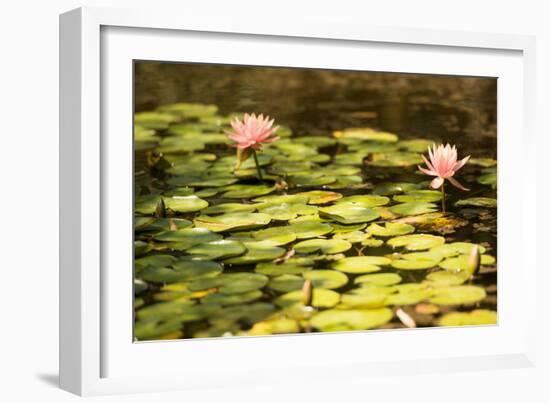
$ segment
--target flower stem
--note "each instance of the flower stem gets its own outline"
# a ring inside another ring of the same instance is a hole
[[[446,212],[445,203],[445,196],[446,198],[445,189],[445,183],[444,180],[441,186],[442,198],[442,212],[444,213]]]
[[[252,152],[254,159],[258,175],[259,180],[263,183],[263,177],[262,175],[260,166],[257,155],[256,150],[253,149]]]

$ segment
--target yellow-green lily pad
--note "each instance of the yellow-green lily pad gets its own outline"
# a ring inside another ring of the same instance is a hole
[[[194,220],[195,226],[198,228],[205,228],[215,232],[232,231],[239,230],[260,228],[266,225],[271,221],[271,217],[269,215],[260,213],[229,213],[216,216],[201,215]]]
[[[395,273],[376,273],[374,274],[369,274],[358,276],[354,281],[355,284],[365,284],[381,286],[385,286],[397,284],[401,282],[403,278],[399,274]]]
[[[375,211],[369,208],[357,206],[349,204],[343,204],[341,205],[336,205],[328,207],[320,208],[319,211],[320,216],[329,218],[343,224],[363,223],[375,220],[381,216]]]
[[[300,253],[311,253],[319,251],[326,254],[331,254],[344,252],[350,249],[352,245],[348,241],[336,239],[322,239],[319,238],[315,239],[311,239],[299,242],[293,246],[295,250]]]
[[[401,203],[394,206],[390,207],[390,211],[396,215],[405,216],[411,216],[429,213],[436,212],[438,208],[436,204],[427,202],[409,202],[407,203]]]
[[[386,237],[404,235],[409,234],[414,232],[415,230],[414,226],[408,224],[402,223],[397,223],[385,222],[383,226],[376,223],[371,224],[367,229],[367,232],[376,236]]]
[[[238,241],[224,239],[201,244],[192,247],[186,250],[188,254],[197,255],[197,258],[213,260],[242,255],[246,250],[244,244]]]
[[[445,243],[445,239],[444,237],[427,234],[413,234],[409,235],[405,235],[392,238],[386,243],[394,248],[399,247],[404,247],[408,250],[414,251],[430,249]]]
[[[386,308],[378,309],[361,309],[349,310],[331,309],[320,312],[313,316],[310,322],[313,327],[322,331],[336,331],[359,330],[365,330],[379,327],[389,322],[393,317],[393,310]]]
[[[338,304],[340,300],[340,294],[332,290],[320,288],[316,289],[313,289],[312,296],[311,306],[318,308],[331,308]],[[300,289],[283,294],[275,300],[275,304],[284,308],[293,307],[299,307],[304,305],[303,298],[304,300],[304,294]]]
[[[383,257],[375,256],[354,256],[352,257],[348,257],[338,260],[333,264],[333,268],[336,270],[347,273],[367,273],[376,272],[382,269],[379,267],[391,264],[391,260],[387,258]]]
[[[303,277],[307,280],[311,280],[314,288],[335,289],[339,288],[345,285],[348,281],[348,277],[343,273],[333,270],[311,270],[303,273]]]
[[[441,326],[464,326],[487,325],[493,325],[497,323],[497,313],[494,311],[481,309],[479,310],[474,310],[470,312],[453,312],[443,315],[437,323]]]
[[[460,285],[458,286],[453,286],[437,288],[433,290],[433,294],[430,298],[430,302],[441,305],[454,305],[473,304],[482,300],[486,297],[486,293],[483,287],[471,285]]]
[[[286,251],[286,249],[280,247],[268,245],[263,244],[255,242],[248,242],[244,244],[247,249],[246,253],[240,256],[235,257],[224,260],[224,264],[225,263],[236,265],[242,265],[274,260],[275,259],[283,255]]]

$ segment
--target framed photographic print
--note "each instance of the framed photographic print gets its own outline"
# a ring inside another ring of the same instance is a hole
[[[204,18],[178,19],[166,13],[81,8],[61,16],[61,387],[82,395],[256,384],[275,379],[291,382],[294,376],[333,380],[326,368],[338,369],[339,375],[431,371],[531,366],[533,358],[532,334],[528,328],[533,298],[534,255],[521,253],[532,224],[525,219],[525,197],[512,182],[528,184],[535,179],[521,177],[511,164],[529,160],[532,110],[529,106],[534,85],[532,37],[356,27],[307,21],[287,27]]]

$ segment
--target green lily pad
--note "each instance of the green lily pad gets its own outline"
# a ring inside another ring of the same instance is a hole
[[[446,259],[439,264],[440,267],[446,270],[466,271],[470,273],[471,269],[469,263],[469,255],[459,255],[461,256],[451,257]],[[482,255],[480,261],[481,265],[486,265],[493,264],[495,260],[492,256]]]
[[[323,253],[328,254],[340,253],[349,250],[352,246],[350,242],[344,240],[334,239],[310,239],[298,243],[293,246],[295,250],[300,253],[310,253],[319,251]]]
[[[222,277],[223,281],[219,290],[222,294],[239,294],[256,290],[264,287],[269,282],[268,277],[257,273],[233,273],[229,274],[226,274]]]
[[[282,226],[280,227],[273,227],[255,231],[252,234],[253,239],[265,245],[278,246],[282,246],[294,241],[296,239],[296,235],[294,231],[288,226]]]
[[[445,286],[455,286],[460,285],[467,281],[470,277],[470,274],[464,271],[460,272],[441,271],[438,271],[430,273],[426,276],[426,282],[433,285],[438,287]]]
[[[416,304],[429,298],[432,294],[432,290],[426,284],[412,283],[408,283],[406,284],[400,284],[392,286],[394,293],[390,295],[386,298],[386,304],[399,306],[406,305]]]
[[[430,249],[445,243],[445,238],[440,236],[436,236],[428,234],[414,234],[410,235],[404,235],[389,239],[386,243],[394,248],[399,247],[404,247],[408,250],[414,251]]]
[[[482,310],[474,310],[470,312],[454,312],[443,315],[440,319],[438,323],[441,326],[464,326],[487,325],[493,325],[497,323],[497,314],[495,311],[480,309]]]
[[[375,274],[369,274],[358,276],[354,281],[355,284],[365,284],[381,286],[385,286],[392,285],[400,283],[402,279],[400,275],[396,273],[377,273]]]
[[[262,227],[266,225],[271,221],[271,217],[269,215],[260,213],[229,213],[216,216],[201,215],[194,220],[195,226],[198,228],[205,228],[215,232],[231,231],[247,229],[253,229]]]
[[[308,204],[312,204],[316,205],[321,204],[325,204],[342,198],[344,196],[341,194],[336,192],[316,190],[312,190],[314,191],[302,192],[295,194],[298,196],[303,196],[308,197],[309,201]]]
[[[337,139],[357,139],[362,141],[383,142],[396,143],[398,140],[398,136],[392,133],[386,132],[377,131],[371,128],[349,128],[342,131],[334,131],[333,136]]]
[[[333,264],[333,268],[336,270],[347,273],[367,273],[376,272],[381,270],[380,266],[388,265],[391,264],[391,260],[387,258],[383,257],[373,256],[355,256],[353,257],[348,257],[338,260]]]
[[[405,140],[399,141],[398,146],[400,149],[404,149],[411,152],[422,153],[426,151],[430,147],[433,145],[433,140],[423,139],[412,139],[410,140]]]
[[[174,103],[160,106],[157,110],[164,113],[187,118],[198,118],[215,115],[219,109],[216,105],[212,105],[195,103]]]
[[[208,206],[208,202],[194,195],[189,196],[180,196],[168,198],[163,198],[166,208],[175,212],[182,213],[195,212],[200,210]]]
[[[457,201],[455,205],[460,207],[465,206],[483,207],[488,208],[496,208],[497,206],[497,200],[493,198],[481,197],[473,197],[475,198],[470,198]]]
[[[136,231],[152,233],[166,231],[174,231],[186,228],[191,226],[192,222],[188,220],[180,218],[170,217],[172,218],[163,218],[141,217],[136,217],[134,220],[134,228]],[[142,220],[144,221],[137,221]]]
[[[404,254],[400,255],[400,259],[393,260],[391,264],[393,268],[397,269],[406,270],[423,270],[428,269],[434,267],[441,261],[442,257],[439,255],[429,252],[417,252],[413,253]]]
[[[153,129],[158,130],[165,129],[170,124],[176,121],[177,119],[176,117],[170,114],[155,112],[141,112],[134,115],[134,124],[140,126],[145,129]]]
[[[320,312],[312,317],[310,322],[312,326],[322,331],[336,331],[359,330],[363,330],[375,328],[383,325],[389,322],[393,317],[392,309],[384,308],[379,309],[368,309],[346,310],[332,309]]]
[[[204,258],[211,260],[216,260],[216,259],[232,257],[242,255],[246,250],[244,244],[238,241],[230,240],[217,240],[219,241],[214,241],[197,245],[187,249],[187,253],[200,256],[201,259]]]
[[[320,289],[313,289],[311,306],[318,308],[331,308],[338,304],[340,300],[340,294],[332,290],[319,288]],[[284,308],[293,307],[299,307],[304,306],[304,293],[300,290],[295,290],[282,295],[275,300],[275,304]]]
[[[135,323],[134,330],[134,337],[138,340],[149,340],[158,339],[167,334],[178,331],[182,328],[182,323],[178,320],[173,320],[163,321],[156,319],[148,319],[144,320],[140,320]]]
[[[145,196],[140,196],[136,197],[135,201],[134,210],[136,213],[148,215],[155,213],[157,206],[160,201],[160,197],[157,195],[149,195]]]
[[[435,212],[438,210],[438,206],[436,204],[425,202],[411,202],[407,203],[401,203],[394,206],[390,207],[390,211],[396,215],[405,216],[410,216],[423,214]]]
[[[397,182],[395,183],[384,183],[377,185],[373,188],[372,193],[375,194],[387,196],[390,196],[406,192],[409,192],[419,188],[420,186],[414,183]]]
[[[172,267],[160,267],[148,266],[141,270],[138,275],[141,279],[152,282],[161,283],[170,283],[213,277],[221,273],[223,269],[220,264],[210,261],[186,260],[179,260],[173,264]]]
[[[169,242],[176,250],[184,250],[196,245],[203,243],[220,240],[222,237],[205,228],[183,228],[185,229],[174,231],[165,231],[154,236],[154,240],[162,242]]]
[[[271,276],[278,276],[288,274],[296,275],[312,269],[313,264],[313,260],[307,259],[294,258],[278,264],[276,263],[265,262],[263,263],[258,263],[255,268],[255,272],[266,275]]]
[[[343,204],[341,205],[337,205],[321,208],[319,210],[319,214],[323,217],[327,217],[343,224],[363,223],[375,220],[381,216],[375,211],[369,208],[351,205],[352,204]]]
[[[409,234],[414,232],[415,230],[414,226],[407,224],[401,223],[397,223],[385,222],[384,226],[374,223],[367,228],[367,232],[376,236],[386,237],[404,235]]]
[[[429,202],[436,202],[442,199],[442,194],[440,191],[430,190],[414,190],[401,195],[395,195],[393,198],[395,201],[403,203],[411,203],[418,202],[416,203]]]
[[[356,206],[369,208],[367,207],[374,207],[386,205],[390,200],[388,197],[376,195],[357,195],[353,196],[350,196],[340,199],[335,202],[336,205],[346,204],[350,204]]]
[[[476,246],[476,244],[465,242],[454,242],[434,247],[430,249],[430,252],[440,255],[443,257],[451,257],[456,256],[461,254],[466,255],[470,255],[474,246]],[[486,248],[480,245],[477,245],[479,249],[480,255],[486,252]]]
[[[220,204],[209,207],[203,210],[203,214],[220,214],[235,213],[252,212],[256,210],[257,206],[253,204],[229,203]]]
[[[385,306],[386,297],[393,291],[390,288],[381,286],[369,286],[357,289],[356,292],[345,294],[342,295],[341,300],[342,305],[347,309],[354,308],[380,308]]]
[[[268,287],[276,291],[283,292],[287,292],[295,290],[302,288],[304,281],[303,277],[295,275],[289,274],[284,274],[279,276],[274,277],[269,281]]]
[[[260,243],[244,243],[247,249],[246,253],[240,256],[231,258],[223,261],[224,263],[236,265],[242,265],[255,263],[267,261],[271,261],[281,256],[286,253],[286,249],[280,247],[262,244]]]
[[[213,305],[195,305],[195,302],[191,300],[173,300],[175,301],[161,302],[142,308],[136,312],[136,316],[140,319],[174,320],[174,318],[181,322],[189,322],[203,319],[214,312],[219,309],[219,306]]]
[[[243,304],[255,301],[259,299],[263,296],[262,292],[258,290],[247,291],[247,292],[232,294],[215,293],[209,294],[202,299],[202,303],[207,304],[213,304],[227,306],[225,305],[230,305]]]
[[[305,239],[323,236],[331,232],[332,232],[333,228],[328,224],[312,221],[304,221],[302,222],[296,222],[288,226],[288,227],[295,235],[297,239]]]
[[[309,200],[309,197],[304,195],[295,194],[293,195],[272,195],[264,196],[257,198],[253,199],[254,201],[259,202],[274,204],[307,204]]]
[[[486,297],[486,292],[482,287],[470,285],[461,285],[459,286],[455,286],[443,287],[434,289],[433,293],[430,299],[430,302],[441,305],[454,305],[473,304],[482,300]]]
[[[333,235],[333,239],[338,240],[344,240],[351,243],[357,243],[361,242],[365,240],[370,236],[364,232],[360,231],[351,231],[349,232],[338,232]]]
[[[154,255],[149,255],[135,260],[134,264],[136,268],[143,268],[148,266],[159,267],[168,267],[175,263],[178,259],[174,256],[165,254],[156,254]]]
[[[377,153],[373,154],[372,161],[368,161],[370,165],[378,167],[405,167],[414,166],[418,164],[422,163],[422,159],[418,153],[406,152],[391,152],[387,153]]]
[[[345,285],[348,281],[348,277],[343,273],[333,270],[311,270],[303,273],[303,277],[307,280],[311,280],[314,288],[335,289],[339,288]]]
[[[309,215],[317,213],[317,207],[309,205],[303,204],[286,204],[288,203],[277,204],[265,203],[265,204],[258,206],[258,211],[262,213],[270,215],[272,219],[276,220],[280,220],[287,221],[291,219],[295,218],[299,215]]]
[[[493,173],[488,173],[480,176],[477,180],[478,183],[485,185],[489,185],[496,189],[497,185],[497,173],[495,172],[491,172]]]
[[[252,198],[268,194],[274,191],[276,188],[275,186],[261,185],[231,185],[226,187],[226,191],[223,196],[226,198],[237,198],[241,199]]]

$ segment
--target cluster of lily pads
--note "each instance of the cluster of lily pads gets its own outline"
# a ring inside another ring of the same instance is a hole
[[[276,134],[282,138],[263,149],[257,156],[263,179],[260,183],[252,158],[239,164],[225,132],[235,115],[222,116],[215,105],[178,103],[135,114],[134,138],[136,155],[134,223],[135,239],[135,340],[278,334],[324,331],[359,330],[410,326],[447,326],[496,323],[496,311],[481,308],[489,292],[475,280],[496,266],[489,246],[445,238],[468,221],[458,214],[440,212],[441,191],[428,189],[423,177],[405,182],[387,181],[397,173],[408,172],[413,178],[431,139],[400,140],[396,134],[365,128],[342,129],[324,137],[293,133],[289,127],[280,127]],[[496,160],[472,157],[470,175],[492,195],[496,186]],[[496,207],[496,198],[477,196],[456,201],[455,208],[474,215]],[[471,268],[472,249],[479,251],[480,268]],[[402,321],[403,313],[412,321]]]

